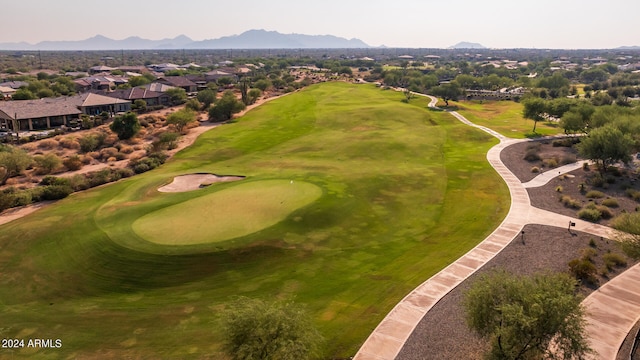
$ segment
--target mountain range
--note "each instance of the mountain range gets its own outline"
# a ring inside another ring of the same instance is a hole
[[[250,30],[241,34],[200,41],[195,41],[184,35],[172,39],[150,40],[134,36],[119,40],[112,39],[99,35],[84,40],[74,41],[44,41],[33,45],[25,42],[9,43],[0,43],[0,50],[40,50],[51,51],[70,50],[74,51],[89,50],[125,50],[180,49],[285,49],[312,48],[366,48],[371,47],[359,39],[347,39],[330,35],[282,34],[276,31],[256,30]]]

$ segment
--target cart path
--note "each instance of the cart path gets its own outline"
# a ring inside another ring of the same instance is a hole
[[[353,360],[388,360],[395,359],[409,337],[426,313],[442,298],[496,255],[521,233],[524,226],[528,224],[537,224],[568,228],[570,223],[576,223],[573,229],[610,239],[616,233],[613,229],[574,218],[558,214],[531,206],[526,188],[541,186],[560,174],[575,170],[579,165],[564,166],[553,171],[544,173],[524,184],[502,163],[500,156],[501,150],[514,143],[527,140],[510,139],[488,128],[474,124],[455,111],[450,111],[452,115],[465,124],[478,128],[498,138],[501,142],[489,150],[486,156],[489,162],[507,184],[511,197],[511,204],[509,212],[501,224],[484,240],[473,249],[420,285],[399,302],[374,330],[355,356]],[[640,292],[640,264],[613,279],[590,296],[582,303],[586,307],[589,339],[592,348],[599,354],[598,359],[615,359],[618,348],[638,318],[635,314],[640,314]],[[430,107],[435,107],[437,99],[431,96],[418,94],[431,98]],[[631,311],[611,313],[606,310],[615,310],[619,308],[629,309]],[[618,298],[628,303],[616,303],[610,298]],[[633,280],[636,287],[631,291],[628,282]],[[625,322],[617,318],[624,314]],[[637,308],[632,308],[630,304],[634,304]],[[624,288],[618,285],[613,284],[624,284]]]

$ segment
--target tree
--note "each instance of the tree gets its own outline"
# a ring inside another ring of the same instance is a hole
[[[259,89],[255,88],[250,90],[249,89],[248,96],[249,105],[254,104],[257,100],[262,94],[262,91]]]
[[[186,92],[183,88],[179,88],[175,87],[177,88],[172,88],[166,91],[166,94],[169,95],[171,104],[175,105],[179,105],[185,103],[187,100],[187,96]]]
[[[141,99],[137,99],[135,100],[134,100],[132,108],[140,112],[146,112],[147,108],[147,103],[145,100]]]
[[[224,312],[223,317],[226,350],[233,360],[257,360],[261,359],[278,360],[289,360],[306,359],[313,355],[315,355],[322,340],[321,336],[312,324],[305,312],[298,307],[291,303],[269,303],[257,299],[239,298],[230,304],[228,309]]]
[[[457,100],[459,96],[461,96],[463,92],[457,83],[453,82],[449,83],[444,83],[437,86],[431,88],[431,93],[435,96],[442,98],[448,108],[449,104],[449,100]]]
[[[271,84],[269,80],[265,79],[260,79],[262,80],[258,80],[253,84],[255,88],[256,88],[264,92],[265,90],[271,86]]]
[[[491,274],[483,276],[471,286],[465,295],[464,303],[468,325],[483,338],[491,340],[491,350],[487,355],[487,359],[534,359],[551,358],[578,359],[591,352],[585,337],[585,328],[584,311],[580,304],[581,299],[575,295],[576,281],[566,274],[553,274],[549,273],[539,274],[528,277],[519,277],[509,274],[505,271],[497,271]]]
[[[117,134],[119,139],[122,140],[130,139],[137,134],[141,127],[136,114],[129,111],[127,114],[120,116],[116,117],[110,126],[110,129]]]
[[[209,89],[207,89],[199,91],[196,97],[199,102],[202,103],[202,108],[206,110],[206,109],[210,108],[208,107],[215,102],[217,95],[213,90]]]
[[[602,173],[606,172],[607,168],[611,165],[619,161],[626,163],[632,159],[630,155],[634,145],[634,142],[630,135],[625,134],[613,125],[607,125],[591,130],[588,136],[581,141],[577,146],[579,152],[583,157],[594,160]]]
[[[168,115],[166,123],[169,124],[173,124],[178,132],[182,133],[183,129],[189,124],[197,120],[197,115],[194,111],[185,108],[175,112]]]
[[[231,91],[226,91],[223,95],[209,111],[209,120],[217,122],[224,121],[228,120],[232,118],[233,114],[237,113],[245,109],[245,105],[240,101],[236,98],[235,94]]]
[[[527,99],[522,102],[524,106],[523,113],[524,118],[535,120],[534,121],[533,133],[537,132],[536,131],[537,122],[544,119],[543,115],[547,113],[547,104],[545,100],[538,98],[534,98]]]
[[[28,167],[32,162],[32,158],[24,151],[16,147],[10,146],[4,146],[0,145],[0,185],[5,185],[8,179],[18,175]]]

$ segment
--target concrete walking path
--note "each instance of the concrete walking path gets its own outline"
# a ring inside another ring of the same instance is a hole
[[[524,184],[501,162],[500,155],[502,150],[512,144],[523,140],[510,139],[488,128],[471,123],[459,113],[452,111],[452,115],[465,124],[478,128],[498,138],[501,142],[489,150],[486,158],[507,184],[511,197],[511,204],[509,212],[498,228],[473,249],[416,288],[395,306],[368,338],[355,356],[353,360],[388,360],[395,359],[409,337],[426,313],[443,297],[491,259],[520,234],[526,224],[538,224],[568,228],[571,222],[576,224],[572,229],[603,237],[610,238],[615,232],[607,227],[532,207],[526,188],[542,186],[559,174],[575,170],[579,165],[564,166],[547,172]],[[605,352],[605,347],[598,345],[615,343],[621,335],[620,344],[628,332],[618,331],[614,339],[590,328],[588,332],[592,346],[599,354]],[[607,324],[606,319],[613,317],[604,310],[601,317],[596,312],[588,317],[589,324]],[[588,312],[592,308],[591,304],[611,304],[611,300],[590,300],[591,296],[584,302]],[[636,294],[640,294],[640,265],[635,267],[637,274],[633,275],[636,279],[638,288]],[[629,301],[640,307],[640,296]],[[434,107],[437,101],[434,97],[426,95],[431,98],[430,107]],[[613,332],[620,328],[613,324],[608,324]],[[626,272],[615,279],[621,278]]]

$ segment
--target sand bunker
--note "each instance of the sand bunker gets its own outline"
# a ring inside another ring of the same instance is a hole
[[[175,177],[172,183],[159,188],[158,191],[170,193],[171,192],[183,192],[197,190],[218,182],[226,182],[237,181],[245,178],[242,176],[221,176],[213,174],[190,174]]]

